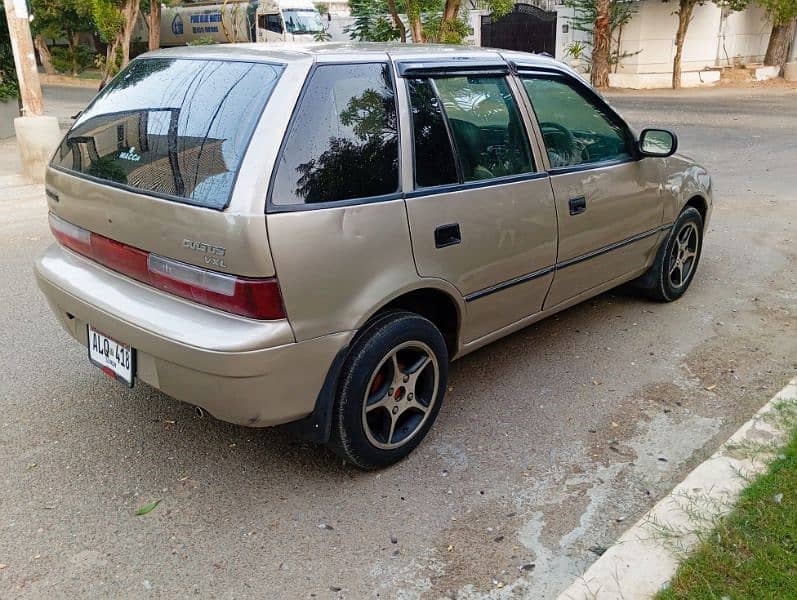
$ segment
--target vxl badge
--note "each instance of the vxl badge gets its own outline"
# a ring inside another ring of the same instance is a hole
[[[227,269],[223,258],[226,252],[224,247],[188,239],[184,239],[182,243],[183,247],[193,250],[193,251],[205,254],[204,261],[206,265]]]

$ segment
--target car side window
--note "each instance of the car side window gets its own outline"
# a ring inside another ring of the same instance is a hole
[[[459,183],[455,160],[440,104],[429,79],[411,79],[407,81],[410,100],[410,109],[412,118],[415,164],[415,182],[417,187],[427,187]]]
[[[457,152],[463,181],[467,182],[535,172],[527,136],[516,104],[505,78],[498,76],[456,76],[435,78],[434,83],[439,98],[445,112]]]
[[[535,111],[551,166],[557,168],[631,158],[624,128],[596,104],[582,95],[567,82],[555,79],[532,77],[523,77],[523,84]]]
[[[320,65],[314,70],[299,101],[277,163],[271,198],[273,205],[307,204],[369,198],[398,192],[399,184],[397,120],[394,88],[390,69],[386,63],[366,63],[362,64]]]

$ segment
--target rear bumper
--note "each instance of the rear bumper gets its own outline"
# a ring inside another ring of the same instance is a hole
[[[247,426],[269,426],[298,420],[310,414],[334,357],[351,339],[353,332],[338,333],[296,343],[288,321],[256,321],[224,313],[177,298],[126,278],[54,244],[37,261],[35,269],[38,284],[62,326],[81,344],[87,345],[87,324],[136,349],[138,378],[174,398],[202,407],[219,419]]]

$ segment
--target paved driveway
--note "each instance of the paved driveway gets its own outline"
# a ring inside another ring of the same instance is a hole
[[[682,152],[699,158],[715,175],[716,206],[697,280],[681,302],[657,305],[620,292],[605,294],[470,355],[452,366],[451,393],[428,440],[406,462],[379,474],[363,474],[344,466],[328,453],[275,430],[247,430],[213,420],[141,384],[128,391],[89,366],[85,352],[58,328],[30,276],[33,259],[50,241],[40,189],[8,186],[0,190],[0,275],[4,301],[0,325],[0,597],[66,597],[363,598],[468,598],[491,592],[494,598],[524,589],[533,599],[553,597],[693,465],[709,454],[794,374],[797,364],[797,102],[796,92],[748,90],[673,94],[619,94],[611,100],[636,125],[669,125],[679,134]],[[147,516],[133,516],[137,507],[156,498],[162,503]]]

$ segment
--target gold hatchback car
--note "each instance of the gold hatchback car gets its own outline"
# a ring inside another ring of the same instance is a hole
[[[52,158],[46,182],[50,226],[56,241],[36,263],[37,282],[64,328],[86,348],[90,362],[130,387],[137,379],[229,422],[257,427],[293,422],[298,432],[326,444],[361,469],[381,468],[407,456],[429,431],[446,396],[448,363],[488,343],[629,280],[655,300],[672,301],[683,295],[695,274],[712,205],[710,177],[702,167],[675,153],[677,138],[666,130],[647,129],[638,134],[573,71],[549,57],[474,48],[359,44],[292,46],[240,44],[173,49],[142,55],[117,76],[79,116]]]

